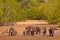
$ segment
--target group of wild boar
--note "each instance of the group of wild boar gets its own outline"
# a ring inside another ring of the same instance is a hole
[[[36,34],[40,34],[41,32],[41,28],[40,27],[36,27],[28,26],[25,28],[25,32],[24,30],[23,33],[24,37],[25,35],[29,35],[34,36]],[[10,26],[9,32],[9,36],[13,36],[17,34],[17,31],[13,29],[15,28],[11,27]],[[55,28],[51,27],[47,30],[49,31],[49,36],[53,36],[54,34],[54,29]],[[43,32],[43,36],[45,36],[47,32],[46,26],[45,28],[44,26],[43,30],[42,34]]]

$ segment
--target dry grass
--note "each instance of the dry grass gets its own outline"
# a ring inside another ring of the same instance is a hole
[[[54,37],[45,36],[39,35],[35,36],[37,35],[33,36],[22,36],[24,35],[12,36],[4,35],[0,35],[0,40],[60,40],[60,35],[54,35]]]
[[[4,27],[0,27],[0,40],[60,40],[60,30],[55,30],[55,33],[53,37],[49,37],[47,34],[47,36],[39,35],[29,36],[25,36],[21,35],[24,30],[26,26],[29,26],[27,25],[16,25],[15,24],[14,29],[18,32],[16,36],[8,36],[8,34],[6,33],[1,33],[7,30],[8,28],[9,30],[9,27],[5,27],[4,25]],[[42,26],[37,25],[32,25],[30,26],[35,26],[44,27],[41,25]],[[48,32],[47,33],[48,35]]]
[[[24,29],[24,27],[14,27],[16,31],[17,29],[18,33],[16,36],[8,36],[8,34],[6,33],[0,33],[0,40],[60,40],[60,30],[55,30],[55,33],[53,37],[49,37],[47,34],[47,36],[39,35],[30,36],[26,36],[20,35],[21,33]],[[0,27],[0,32],[2,32],[6,30],[7,29],[9,29],[9,27]]]

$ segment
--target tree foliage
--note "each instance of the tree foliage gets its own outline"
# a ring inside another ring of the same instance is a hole
[[[20,21],[31,20],[36,19],[34,20],[39,20],[43,19],[44,20],[49,20],[47,21],[51,24],[55,24],[60,23],[60,14],[59,16],[60,12],[60,0],[0,0],[0,25],[3,25],[10,24],[11,21],[15,21],[13,22]]]

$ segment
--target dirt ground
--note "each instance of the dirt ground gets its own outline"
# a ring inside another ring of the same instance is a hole
[[[47,35],[45,36],[42,35],[42,31],[40,35],[29,36],[25,35],[27,36],[22,35],[22,31],[23,32],[25,27],[23,26],[20,27],[19,25],[18,27],[14,27],[15,31],[16,29],[17,31],[18,32],[16,36],[8,36],[8,33],[2,33],[5,32],[10,28],[8,27],[0,27],[0,40],[60,40],[60,30],[55,30],[54,36],[53,37],[49,37],[48,34],[48,29],[47,31]]]
[[[60,40],[60,34],[58,32],[56,35],[55,33],[53,37],[49,37],[47,34],[46,36],[40,35],[29,36],[19,35],[13,36],[9,36],[4,34],[0,34],[0,40]]]
[[[8,36],[8,33],[5,33],[9,30],[10,26],[0,26],[0,40],[60,40],[60,30],[55,30],[54,36],[52,37],[47,36],[49,35],[49,34],[48,30],[51,25],[50,26],[48,25],[42,25],[38,24],[40,25],[35,24],[31,25],[33,24],[29,25],[30,24],[26,25],[27,24],[23,25],[22,24],[20,25],[15,25],[13,26],[16,31],[18,32],[16,36]],[[25,29],[25,28],[28,26],[32,26],[33,27],[37,26],[41,28],[41,34],[32,36],[27,35],[25,36],[21,33],[26,30]],[[47,28],[47,31],[46,36],[43,36],[42,33],[42,28],[45,27]],[[56,28],[60,29],[60,28],[56,27]],[[52,24],[52,26],[53,26],[53,25]]]

